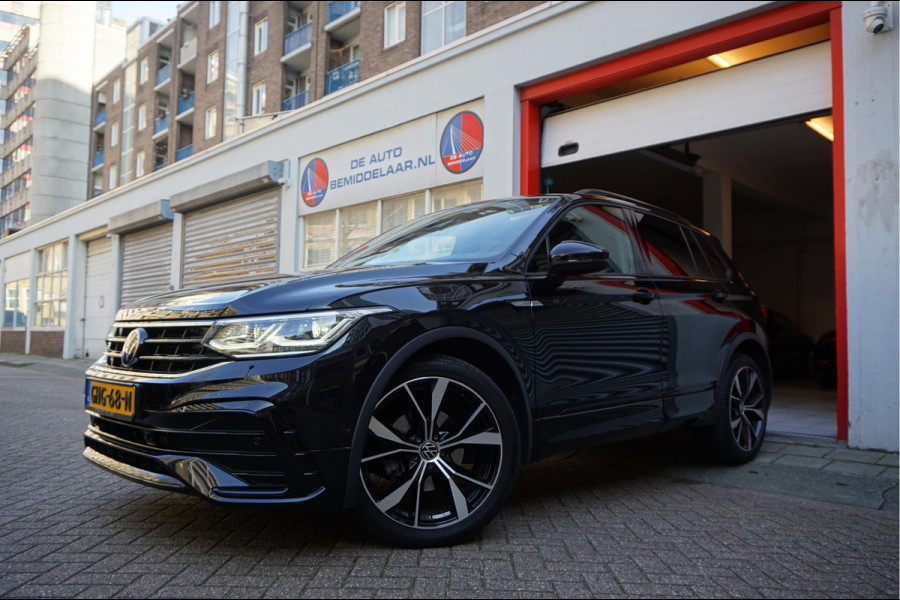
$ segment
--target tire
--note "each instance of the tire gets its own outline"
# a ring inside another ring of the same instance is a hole
[[[429,547],[450,545],[472,538],[495,517],[510,495],[519,466],[519,435],[515,416],[503,392],[489,377],[472,365],[452,357],[438,356],[415,364],[399,373],[376,404],[366,433],[359,473],[362,485],[356,503],[355,516],[361,526],[374,536],[391,544],[412,547]]]
[[[695,429],[695,438],[702,453],[715,461],[733,464],[741,464],[754,460],[764,440],[767,422],[771,385],[755,360],[746,355],[734,355],[716,388],[714,425]]]

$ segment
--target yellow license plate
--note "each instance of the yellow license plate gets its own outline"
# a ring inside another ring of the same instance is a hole
[[[87,385],[85,403],[85,408],[127,417],[134,417],[136,410],[136,386],[115,384],[88,380]]]

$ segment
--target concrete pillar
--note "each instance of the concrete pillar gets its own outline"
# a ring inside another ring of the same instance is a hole
[[[898,86],[900,27],[876,34],[867,32],[862,17],[870,2],[842,2],[844,126],[845,220],[841,223],[837,214],[836,231],[845,233],[846,289],[836,289],[838,296],[846,293],[848,425],[848,442],[851,447],[898,450],[898,399],[900,395],[900,373],[898,369],[898,293],[897,276],[900,271],[898,240],[898,163],[900,159]],[[894,2],[895,20],[898,4]]]
[[[38,250],[33,247],[30,251],[30,266],[28,300],[28,315],[26,321],[25,354],[30,354],[31,337],[31,333],[34,327],[37,291],[36,293],[36,287]]]
[[[703,175],[703,229],[714,235],[720,240],[722,247],[728,255],[732,256],[732,185],[731,178],[723,174],[711,171],[705,171]]]
[[[171,262],[170,287],[173,291],[181,289],[183,261],[184,217],[182,213],[175,212],[173,216]]]

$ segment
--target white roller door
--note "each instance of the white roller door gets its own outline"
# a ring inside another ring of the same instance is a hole
[[[171,254],[172,242],[172,224],[168,223],[163,225],[123,235],[121,239],[122,251],[122,270],[121,305],[143,297],[164,292],[170,289]]]
[[[184,222],[183,286],[188,287],[239,280],[253,275],[274,274],[277,270],[279,200],[277,190],[226,202],[185,214]]]
[[[760,123],[829,109],[831,105],[831,71],[830,42],[824,42],[769,57],[548,117],[543,126],[541,166],[548,167],[686,139]],[[559,148],[574,143],[578,144],[577,152],[560,157]]]
[[[85,358],[95,358],[100,356],[105,349],[105,337],[108,329],[113,322],[114,310],[112,295],[111,273],[113,268],[112,247],[110,238],[104,237],[87,242],[87,257],[85,283],[84,312],[84,343],[81,356]]]

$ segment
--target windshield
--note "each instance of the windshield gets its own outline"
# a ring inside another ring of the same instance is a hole
[[[553,198],[516,198],[506,200],[482,202],[449,209],[420,217],[387,232],[349,253],[331,265],[330,268],[342,268],[432,262],[491,262],[503,256],[525,229],[557,199]]]

